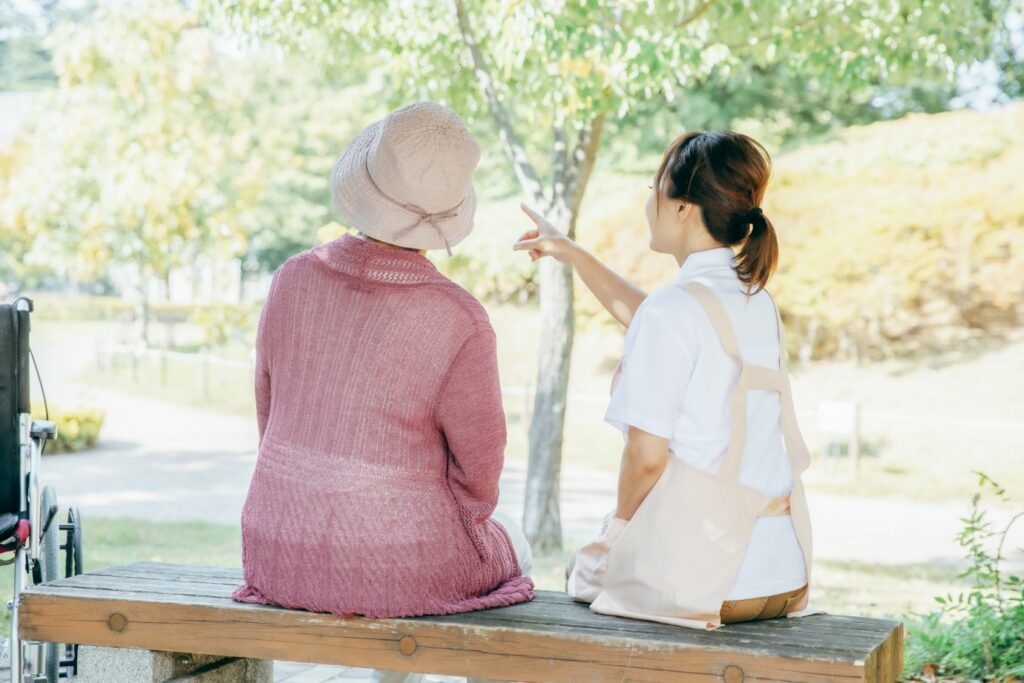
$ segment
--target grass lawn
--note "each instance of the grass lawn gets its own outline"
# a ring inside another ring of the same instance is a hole
[[[85,571],[89,571],[112,565],[144,560],[230,566],[241,566],[241,544],[239,528],[229,525],[196,522],[180,523],[161,523],[147,521],[88,517],[83,519],[83,550]],[[7,596],[13,595],[13,566],[0,567],[0,581]],[[10,633],[10,611],[3,610],[3,632]],[[58,514],[57,520],[66,521],[67,511],[63,507]],[[62,573],[64,556],[62,552],[59,558]]]
[[[1020,467],[1020,444],[1024,439],[1024,396],[1013,383],[995,381],[1001,376],[1024,376],[1024,339],[1016,339],[978,353],[910,362],[894,362],[857,367],[847,364],[819,363],[794,372],[794,391],[804,433],[811,450],[819,455],[805,478],[809,490],[847,495],[896,497],[918,500],[968,500],[975,487],[974,469],[984,471],[1007,488],[1012,501],[1024,504],[1024,468]],[[592,323],[577,330],[571,374],[563,457],[566,463],[616,471],[623,442],[620,434],[602,421],[611,374],[622,347],[621,333],[612,327]],[[100,372],[94,363],[85,364],[82,382],[226,413],[253,416],[251,372],[244,368],[209,367],[207,392],[202,392],[201,367],[195,363],[171,360],[164,376],[156,361],[143,361],[134,374],[126,361],[114,372]],[[532,309],[500,305],[490,311],[499,339],[499,359],[509,430],[508,459],[525,459],[532,401],[512,390],[534,384],[537,318]],[[862,440],[867,454],[862,456],[859,472],[854,472],[847,458],[823,457],[831,437],[817,430],[815,410],[822,400],[858,400],[862,406]],[[38,333],[52,339],[67,322],[39,326]],[[89,336],[76,328],[78,338]],[[230,354],[239,357],[238,347]]]
[[[143,560],[235,567],[241,567],[241,541],[238,526],[192,522],[156,522],[109,518],[86,518],[84,522],[84,560],[86,572],[111,565]],[[928,565],[882,566],[851,562],[817,562],[815,566],[815,604],[833,613],[891,617],[915,611],[929,611],[934,604],[932,596],[944,594],[958,583],[954,570],[947,567]],[[569,555],[582,541],[568,540],[564,552],[535,556],[534,579],[539,589],[564,591],[564,568]],[[13,594],[13,570],[8,566],[0,569],[0,580],[8,597]],[[10,614],[6,609],[3,614],[3,632],[10,632]],[[59,519],[66,519],[66,510],[61,509]]]

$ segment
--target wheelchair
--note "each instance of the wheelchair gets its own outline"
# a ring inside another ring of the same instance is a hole
[[[31,299],[20,297],[11,304],[0,304],[0,565],[14,565],[13,599],[7,603],[11,616],[11,632],[7,651],[12,683],[55,683],[62,678],[70,679],[78,673],[78,645],[22,641],[18,633],[18,612],[21,593],[29,586],[79,574],[83,571],[81,521],[77,508],[68,509],[66,523],[59,523],[57,497],[53,486],[43,486],[41,480],[41,459],[47,440],[56,438],[56,424],[48,420],[48,405],[45,420],[32,420],[30,401],[30,359],[39,377],[29,343],[30,318],[33,307]],[[65,555],[62,569],[60,559],[62,550]],[[65,543],[60,542],[61,531],[65,536]],[[45,391],[41,393],[46,407]]]

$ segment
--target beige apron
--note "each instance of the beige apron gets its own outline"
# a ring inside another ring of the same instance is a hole
[[[758,517],[790,513],[804,557],[809,588],[811,568],[811,526],[801,475],[809,464],[809,453],[798,428],[786,366],[786,351],[782,323],[776,307],[780,350],[780,370],[744,362],[725,308],[712,290],[697,282],[679,285],[694,295],[707,314],[725,351],[741,364],[741,377],[730,399],[731,435],[723,464],[717,474],[711,474],[689,464],[670,453],[665,470],[629,522],[608,517],[600,538],[579,550],[568,572],[567,591],[572,598],[590,603],[594,612],[668,623],[697,629],[713,629],[722,626],[720,611],[738,573]],[[778,499],[737,482],[745,440],[748,392],[752,390],[775,390],[781,395],[781,426],[793,479],[792,494]],[[790,618],[819,612],[807,609],[809,590],[800,592],[784,610]]]

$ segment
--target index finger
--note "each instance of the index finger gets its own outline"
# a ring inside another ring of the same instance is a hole
[[[536,239],[521,239],[513,244],[513,250],[535,250],[542,240],[534,238]]]
[[[542,216],[532,208],[525,204],[525,202],[520,202],[520,207],[534,222],[539,223],[544,220]]]

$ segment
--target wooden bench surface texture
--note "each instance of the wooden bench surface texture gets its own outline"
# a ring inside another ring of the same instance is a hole
[[[360,618],[342,619],[330,614],[235,602],[229,594],[241,581],[241,569],[135,561],[28,588],[21,597],[19,632],[23,639],[253,658],[286,660],[527,681],[671,681],[696,680],[755,681],[894,681],[903,667],[903,627],[898,621],[831,615],[729,625],[718,631],[708,632],[595,614],[563,593],[539,591],[534,602],[459,615],[379,620]]]

